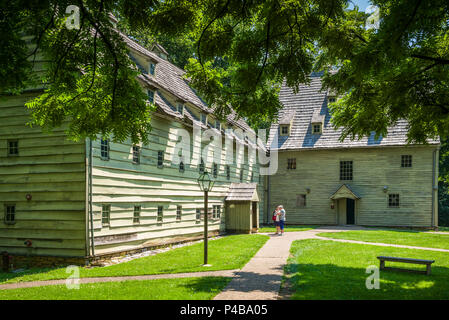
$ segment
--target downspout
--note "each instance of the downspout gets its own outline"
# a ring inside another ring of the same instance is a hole
[[[436,227],[435,214],[436,210],[435,199],[437,199],[437,195],[434,194],[438,192],[438,183],[436,178],[438,161],[437,156],[440,147],[438,146],[433,152],[433,157],[432,178],[432,201],[431,222],[431,227],[434,228]]]
[[[88,192],[89,210],[90,228],[91,248],[91,257],[95,257],[94,236],[93,220],[92,199],[92,164],[93,160],[92,149],[92,141],[93,140],[89,139],[89,173]]]

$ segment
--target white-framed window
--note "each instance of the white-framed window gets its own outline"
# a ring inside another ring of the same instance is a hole
[[[158,151],[157,166],[160,168],[164,167],[163,166],[164,154],[165,153],[161,150]]]
[[[133,163],[138,164],[140,164],[141,150],[140,146],[135,145],[134,144],[132,148],[133,154]]]
[[[136,224],[140,224],[141,208],[141,206],[140,205],[136,205],[135,207],[134,205],[133,219],[133,223]]]
[[[340,161],[340,180],[353,180],[353,161]]]
[[[101,159],[104,160],[109,160],[109,152],[110,148],[109,144],[109,140],[105,139],[101,139],[100,143],[101,155]]]
[[[316,123],[312,124],[312,133],[315,134],[321,134],[322,132],[322,124],[320,123]]]
[[[182,116],[184,113],[184,105],[181,103],[177,103],[177,110]]]
[[[7,155],[10,156],[18,156],[19,154],[19,144],[18,140],[8,140],[7,143]]]
[[[296,158],[288,158],[287,161],[287,169],[290,170],[295,170],[296,168]]]
[[[244,181],[243,180],[243,175],[244,171],[243,173],[244,169],[242,168],[241,167],[240,174],[240,182]]]
[[[154,103],[154,93],[156,93],[152,90],[148,89],[147,91],[148,99],[150,103]]]
[[[11,225],[16,223],[16,205],[14,204],[5,204],[4,209],[5,210],[4,215],[4,223],[8,225]]]
[[[221,205],[213,205],[213,213],[212,218],[215,219],[220,219],[221,215]]]
[[[230,180],[230,166],[228,165],[226,165],[226,176],[227,180]]]
[[[181,205],[177,205],[176,214],[176,219],[177,221],[181,221],[182,217],[182,207]]]
[[[103,204],[102,207],[102,227],[109,227],[110,225],[110,217],[111,205],[107,204]]]
[[[412,167],[412,155],[402,155],[401,158],[401,167]]]
[[[207,123],[207,115],[203,113],[201,113],[201,122],[206,125]]]
[[[216,178],[217,178],[218,174],[218,167],[217,163],[213,163],[213,177]]]
[[[149,74],[154,75],[155,75],[155,71],[156,67],[155,63],[151,62],[149,64]]]
[[[280,128],[280,134],[283,136],[288,136],[289,134],[289,126],[287,125],[281,125]]]

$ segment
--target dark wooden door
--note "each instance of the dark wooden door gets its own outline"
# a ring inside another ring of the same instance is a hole
[[[347,198],[349,199],[346,199],[346,223],[349,224],[355,224],[355,200],[351,199]]]
[[[252,228],[258,228],[257,219],[258,212],[257,211],[257,202],[252,202]]]

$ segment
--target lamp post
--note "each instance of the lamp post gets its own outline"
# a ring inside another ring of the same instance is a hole
[[[208,263],[208,192],[211,191],[214,184],[214,182],[210,177],[209,173],[205,170],[199,177],[197,181],[200,187],[201,191],[204,191],[204,262],[203,266],[210,266]]]

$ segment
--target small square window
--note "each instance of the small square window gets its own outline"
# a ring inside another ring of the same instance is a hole
[[[213,163],[213,177],[216,178],[217,178],[218,172],[218,165],[215,163]]]
[[[158,206],[157,211],[157,221],[158,223],[163,222],[163,206]]]
[[[133,219],[133,223],[138,224],[140,223],[141,207],[142,206],[134,206]]]
[[[16,206],[12,204],[5,205],[4,223],[10,225],[15,224],[16,222]]]
[[[104,160],[109,160],[109,152],[110,148],[109,144],[109,140],[105,139],[101,139],[101,159]]]
[[[8,156],[18,156],[19,154],[19,149],[18,140],[10,140],[7,142],[8,146]]]
[[[412,155],[402,155],[401,158],[401,167],[412,167]]]
[[[149,67],[149,72],[151,75],[155,75],[155,68],[156,68],[155,64],[150,62]]]
[[[157,165],[160,169],[161,168],[163,167],[164,153],[162,150],[159,150],[158,153]]]
[[[289,127],[285,125],[286,126],[281,126],[281,135],[288,135],[289,133]]]
[[[181,220],[182,216],[182,206],[178,205],[177,207],[176,214],[176,220],[179,221]]]
[[[388,205],[391,208],[396,208],[400,206],[400,199],[399,194],[389,194]]]
[[[154,91],[152,90],[147,90],[148,99],[150,103],[154,103]]]
[[[102,226],[105,227],[109,227],[110,225],[110,211],[111,206],[109,205],[102,205]]]
[[[319,122],[318,124],[313,124],[312,129],[313,134],[318,134],[322,133],[322,126]]]
[[[140,146],[134,145],[133,148],[133,163],[138,164],[140,164],[140,158],[141,150]]]
[[[340,161],[340,180],[353,180],[353,161]]]
[[[296,207],[299,208],[305,208],[306,206],[306,194],[299,194],[298,196],[297,194]]]
[[[296,168],[296,158],[289,158],[291,159],[286,159],[288,160],[287,163],[287,169],[290,169],[295,170]]]
[[[227,180],[230,180],[230,166],[228,165],[226,165],[226,174]]]

